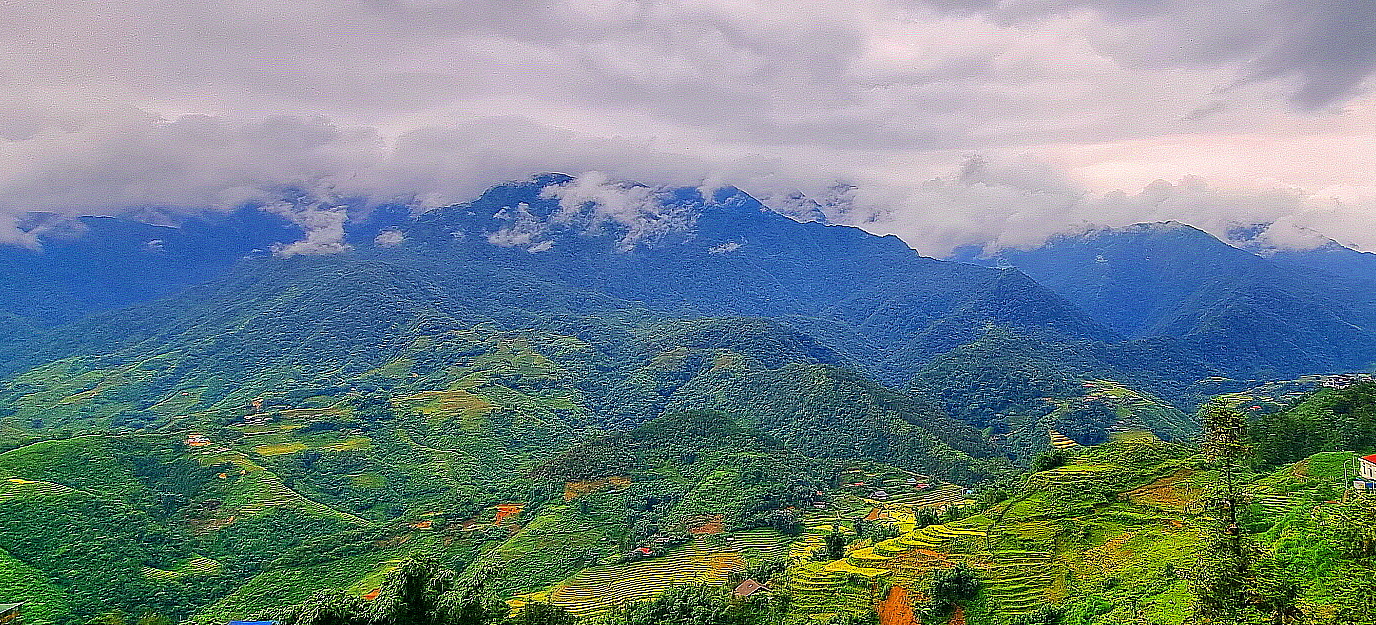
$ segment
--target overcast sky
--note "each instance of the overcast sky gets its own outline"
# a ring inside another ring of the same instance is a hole
[[[593,172],[655,184],[734,184],[785,210],[794,191],[824,202],[833,219],[900,236],[923,253],[942,255],[963,244],[1030,245],[1063,229],[1176,218],[1222,234],[1232,223],[1279,222],[1272,235],[1277,245],[1307,245],[1312,231],[1376,251],[1376,3],[1371,0],[837,0],[528,1],[522,0],[237,0],[233,2],[14,0],[0,4],[0,241],[25,243],[15,217],[30,209],[75,214],[137,214],[221,209],[252,200],[270,202],[284,185],[308,189],[322,196],[412,201],[423,207],[465,200],[490,184],[542,171]]]

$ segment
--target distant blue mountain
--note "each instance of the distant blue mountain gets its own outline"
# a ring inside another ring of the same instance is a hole
[[[42,225],[41,250],[0,245],[0,316],[31,326],[51,325],[177,293],[190,286],[221,276],[245,257],[268,254],[272,246],[302,239],[303,229],[282,216],[249,207],[226,213],[209,212],[182,219],[175,225],[156,225],[125,218],[89,216],[70,220],[35,212],[28,217],[28,226]],[[348,224],[346,242],[370,245],[379,232],[410,220],[410,211],[405,207],[383,206]]]
[[[1004,250],[991,258],[976,259],[984,264],[1014,266],[1080,307],[1103,325],[1129,338],[1170,337],[1189,352],[1234,372],[1284,376],[1323,371],[1368,369],[1376,364],[1376,272],[1366,271],[1371,257],[1340,246],[1307,252],[1278,252],[1267,258],[1227,244],[1206,233],[1183,224],[1169,222],[1100,230],[1056,237],[1033,250]]]
[[[1193,382],[1209,376],[1260,377],[1368,368],[1376,355],[1376,288],[1360,275],[1368,255],[1333,249],[1328,270],[1312,266],[1328,255],[1261,258],[1182,224],[1152,224],[1057,237],[1041,248],[955,262],[922,257],[894,236],[877,237],[856,228],[790,219],[736,189],[668,189],[548,174],[496,186],[472,201],[413,215],[403,206],[382,207],[348,228],[349,252],[319,258],[275,258],[264,250],[302,238],[301,229],[280,216],[247,209],[166,227],[108,218],[84,218],[79,232],[47,236],[42,251],[0,247],[1,338],[17,338],[100,313],[46,348],[52,357],[156,338],[188,323],[177,315],[189,297],[216,300],[226,311],[295,281],[319,282],[332,272],[354,279],[407,281],[406,310],[433,307],[475,322],[493,321],[507,327],[528,327],[592,315],[635,314],[678,318],[751,317],[772,319],[818,342],[847,365],[895,387],[904,387],[936,357],[983,339],[995,327],[1022,339],[998,341],[1012,349],[1073,354],[1078,363],[1056,389],[1095,373],[1133,380],[1176,402],[1200,392]],[[183,298],[119,313],[127,307],[184,292]],[[327,308],[348,291],[309,300]],[[941,375],[959,374],[967,362]]]

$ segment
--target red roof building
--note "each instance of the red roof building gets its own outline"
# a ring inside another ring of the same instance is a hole
[[[1358,474],[1360,478],[1372,481],[1376,481],[1376,454],[1361,457],[1358,466]]]

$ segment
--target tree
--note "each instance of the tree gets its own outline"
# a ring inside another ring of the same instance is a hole
[[[508,611],[505,604],[484,594],[481,579],[461,579],[451,570],[441,566],[432,557],[413,554],[387,575],[380,587],[378,597],[371,602],[334,590],[319,591],[302,604],[284,609],[274,618],[282,625],[483,625],[500,621]]]
[[[825,536],[824,540],[825,544],[825,552],[828,560],[837,560],[845,557],[846,537],[838,531],[833,531]]]
[[[928,594],[929,598],[926,610],[929,615],[938,616],[948,614],[958,606],[974,599],[979,593],[982,587],[982,582],[973,571],[961,565],[954,568],[937,570],[933,574]]]
[[[1011,621],[1011,625],[1059,625],[1063,622],[1064,616],[1063,610],[1055,606],[1045,605],[1035,611],[1013,617]]]
[[[1245,418],[1237,411],[1219,402],[1214,402],[1204,407],[1205,440],[1203,450],[1209,467],[1218,473],[1218,478],[1206,494],[1204,516],[1206,529],[1203,537],[1199,565],[1193,583],[1199,615],[1203,623],[1240,623],[1248,609],[1251,582],[1249,569],[1251,557],[1238,522],[1240,504],[1240,476],[1250,458]]]
[[[1268,625],[1289,625],[1303,622],[1304,615],[1299,607],[1299,599],[1303,592],[1305,582],[1295,576],[1280,562],[1274,557],[1267,557],[1256,560],[1253,564],[1249,601],[1265,618]]]
[[[1072,458],[1071,454],[1065,450],[1051,450],[1037,455],[1032,465],[1033,471],[1038,472],[1050,470],[1062,467],[1068,464]]]
[[[278,612],[273,619],[281,625],[363,625],[367,622],[364,616],[364,603],[361,598],[349,595],[337,590],[323,590],[314,594],[301,604],[286,608]]]
[[[1327,541],[1343,553],[1371,564],[1370,560],[1376,556],[1376,496],[1368,494],[1356,494],[1349,500],[1339,506],[1329,506],[1322,508],[1319,516],[1320,528]]]

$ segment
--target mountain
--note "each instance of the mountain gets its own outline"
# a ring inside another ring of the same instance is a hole
[[[1094,319],[1127,338],[1168,337],[1183,351],[1240,376],[1287,377],[1309,373],[1367,369],[1376,363],[1376,282],[1353,272],[1335,273],[1311,266],[1268,259],[1224,243],[1200,230],[1178,223],[1158,223],[1060,236],[1033,250],[1005,250],[983,262],[1016,267],[1091,314]]]
[[[1247,309],[1255,289],[1292,306],[1303,275],[1172,226],[1123,248],[1181,276],[1102,275],[1117,298],[1161,285],[1148,313],[1127,324],[1122,302],[1104,297],[1105,311],[1076,301],[1094,282],[1062,274],[1058,294],[1023,271],[923,258],[895,238],[776,214],[739,190],[670,189],[553,174],[495,187],[473,201],[416,215],[386,211],[330,246],[293,246],[302,229],[268,218],[202,254],[145,255],[149,235],[194,248],[198,229],[96,219],[87,234],[3,256],[9,337],[0,342],[0,594],[30,597],[33,623],[75,625],[114,610],[212,623],[263,618],[329,589],[360,605],[408,555],[422,551],[515,606],[547,601],[586,617],[682,583],[722,584],[743,575],[776,576],[796,624],[871,610],[880,579],[913,587],[934,554],[961,554],[980,564],[994,591],[969,606],[972,614],[1022,614],[1036,593],[1069,593],[1070,567],[1136,539],[1153,549],[1190,548],[1197,512],[1138,505],[1129,494],[1186,470],[1201,484],[1211,479],[1185,444],[1199,429],[1185,410],[1213,393],[1247,383],[1225,377],[1257,368],[1206,349],[1209,341],[1234,341],[1239,351],[1260,349],[1229,315],[1250,315],[1259,334],[1294,331],[1286,310]],[[1088,615],[1099,597],[1120,598],[1117,573],[1079,571],[1103,593],[1045,595]],[[1022,478],[1017,467],[1053,446],[1059,449],[1104,444],[1064,467]],[[100,261],[100,280],[143,279],[160,287],[99,289],[75,268]],[[1195,269],[1166,253],[1215,255],[1233,274]],[[1157,596],[1182,601],[1183,583],[1152,568]],[[1326,273],[1307,286],[1332,304],[1343,278]],[[1316,420],[1299,413],[1265,431],[1338,419],[1336,407]],[[1288,345],[1336,359],[1362,346]],[[30,266],[50,285],[14,279]],[[61,306],[40,307],[64,288],[73,295]],[[1330,406],[1370,403],[1364,392]],[[1222,292],[1228,306],[1197,304]],[[1026,564],[1037,575],[1004,574]]]
[[[482,271],[493,266],[535,275],[556,291],[590,292],[640,303],[650,309],[677,314],[755,316],[782,320],[850,355],[868,373],[890,383],[904,383],[919,362],[977,337],[986,324],[1010,325],[1041,333],[1093,339],[1114,338],[1079,310],[1018,272],[996,271],[921,257],[895,237],[876,237],[856,228],[795,221],[769,210],[748,195],[728,187],[707,198],[697,189],[653,190],[632,185],[601,189],[615,206],[631,200],[635,205],[608,212],[592,200],[572,193],[556,198],[549,191],[578,183],[552,174],[525,183],[499,186],[470,203],[429,212],[407,229],[399,247]],[[538,301],[524,300],[523,309],[543,305]]]
[[[1227,234],[1230,240],[1239,247],[1253,252],[1277,264],[1315,269],[1339,276],[1365,280],[1376,280],[1376,254],[1355,250],[1310,230],[1302,229],[1295,233],[1301,240],[1298,245],[1278,246],[1272,237],[1273,224],[1258,224],[1251,226],[1231,229]]]
[[[247,256],[265,256],[274,248],[302,238],[303,228],[284,216],[249,206],[225,213],[205,212],[173,220],[160,217],[157,224],[109,216],[90,216],[68,219],[45,213],[31,213],[21,226],[38,234],[40,249],[0,246],[0,316],[35,328],[64,323],[98,312],[114,310],[177,293],[225,274]],[[384,205],[348,223],[345,235],[348,242],[369,242],[383,229],[410,216],[408,211]]]

